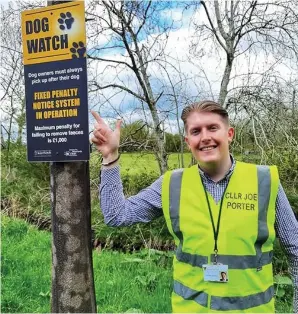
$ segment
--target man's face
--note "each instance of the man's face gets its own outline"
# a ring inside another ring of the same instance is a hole
[[[227,124],[220,115],[208,112],[198,112],[194,111],[187,117],[187,127],[185,140],[194,157],[202,165],[219,164],[229,158],[229,145],[233,138],[234,134],[234,129]]]

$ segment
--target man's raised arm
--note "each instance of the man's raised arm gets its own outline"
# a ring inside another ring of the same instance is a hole
[[[113,132],[100,116],[95,111],[90,111],[96,120],[94,128],[92,141],[95,145],[98,151],[101,152],[103,158],[102,162],[101,183],[99,188],[100,198],[100,204],[104,217],[105,223],[110,226],[122,226],[129,225],[140,222],[148,222],[162,215],[161,204],[161,190],[162,176],[148,187],[137,194],[126,199],[123,193],[123,188],[120,176],[120,168],[118,163],[119,155],[120,136],[121,120],[117,121],[116,127]]]

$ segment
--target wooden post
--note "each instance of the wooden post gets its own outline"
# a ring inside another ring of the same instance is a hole
[[[90,195],[89,172],[89,166],[88,162],[59,162],[51,164],[51,190],[52,212],[52,232],[53,236],[52,249],[52,313],[96,313],[96,308],[95,291],[94,287],[92,257],[91,234]]]
[[[90,182],[89,175],[89,162],[52,162],[50,167],[51,173],[51,194],[52,216],[52,232],[53,236],[52,247],[52,293],[51,312],[56,313],[96,313],[96,304],[93,272],[91,234]],[[48,1],[48,5],[60,4],[67,1]]]

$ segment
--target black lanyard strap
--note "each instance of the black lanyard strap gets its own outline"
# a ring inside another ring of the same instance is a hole
[[[222,211],[222,207],[225,194],[226,190],[227,190],[228,184],[226,185],[225,189],[221,198],[220,205],[219,213],[217,222],[217,226],[215,230],[215,226],[213,217],[209,200],[205,186],[204,187],[204,183],[203,186],[204,189],[207,202],[212,225],[214,235],[214,239],[215,243],[214,244],[215,262],[217,262],[217,258],[218,248],[217,244],[220,226],[221,215]]]

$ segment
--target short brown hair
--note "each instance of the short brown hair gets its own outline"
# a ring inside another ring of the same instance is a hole
[[[215,113],[221,116],[226,123],[229,124],[229,119],[228,112],[219,104],[213,101],[209,100],[204,100],[202,101],[193,103],[185,107],[182,112],[181,117],[182,120],[184,124],[185,129],[186,131],[187,125],[187,119],[190,114],[195,111],[198,112],[208,112]]]

